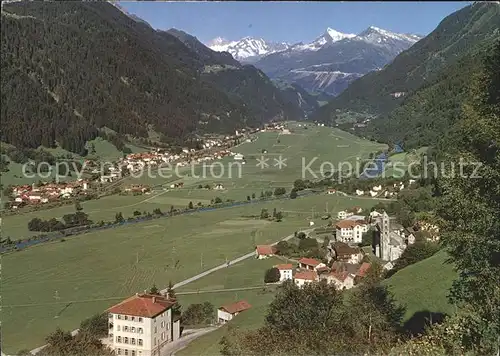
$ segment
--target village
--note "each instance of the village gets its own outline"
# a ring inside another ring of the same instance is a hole
[[[251,142],[255,140],[254,134],[268,131],[289,134],[290,130],[282,123],[269,123],[258,129],[236,131],[234,135],[221,137],[210,136],[203,139],[200,149],[188,148],[182,148],[181,152],[176,153],[163,148],[154,148],[147,152],[129,154],[115,162],[100,162],[88,159],[84,160],[81,173],[88,178],[79,178],[73,181],[59,181],[54,179],[49,182],[41,180],[37,183],[9,186],[7,195],[8,201],[4,204],[6,208],[16,210],[25,206],[39,206],[45,204],[74,199],[91,199],[94,193],[100,192],[106,189],[106,184],[110,185],[129,175],[141,173],[148,169],[157,169],[166,165],[173,165],[177,167],[185,167],[222,159],[231,156],[233,160],[242,164],[246,163],[245,157],[241,154],[229,150],[239,142]],[[141,184],[131,184],[122,188],[122,192],[133,193],[150,193],[151,187]],[[183,186],[176,184],[170,188],[178,188]],[[222,186],[215,186],[214,189],[222,189]]]
[[[393,268],[393,264],[401,255],[406,248],[416,242],[416,231],[404,228],[385,212],[373,210],[367,216],[361,215],[363,209],[356,207],[337,212],[338,221],[334,226],[331,237],[321,239],[319,235],[312,237],[313,229],[295,234],[295,240],[299,242],[299,246],[305,245],[316,246],[323,242],[322,249],[311,249],[299,258],[295,258],[293,251],[300,254],[300,247],[291,247],[295,242],[286,239],[271,245],[256,245],[253,257],[258,260],[279,259],[284,261],[265,271],[264,285],[277,285],[290,282],[301,288],[308,284],[322,282],[334,286],[339,290],[348,290],[357,286],[368,276],[374,264],[379,264],[383,269],[374,269],[372,273],[382,273]],[[107,343],[118,355],[162,355],[179,340],[183,339],[178,315],[174,314],[173,310],[176,300],[168,297],[170,292],[154,294],[143,291],[108,309],[110,326]],[[221,326],[229,322],[239,314],[253,308],[245,299],[227,303],[218,307],[216,318],[211,322],[214,327]],[[363,239],[368,232],[372,242],[368,246],[360,247]]]

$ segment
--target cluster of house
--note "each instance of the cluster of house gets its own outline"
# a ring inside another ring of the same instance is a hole
[[[40,185],[30,184],[32,185],[23,185],[13,186],[12,189],[10,206],[14,209],[27,205],[40,204],[71,198],[80,195],[85,195],[90,187],[89,182],[81,179],[76,181],[55,183],[43,183]]]
[[[308,283],[324,280],[329,284],[333,284],[339,289],[349,289],[354,286],[356,277],[363,278],[366,274],[370,267],[370,263],[366,262],[362,262],[364,256],[363,251],[359,248],[350,246],[341,242],[334,242],[328,248],[327,260],[331,262],[330,268],[324,263],[312,258],[301,258],[296,266],[290,263],[286,264],[281,264],[274,266],[280,271],[280,282],[287,280],[293,280],[296,285],[300,287]],[[267,258],[276,254],[276,249],[274,246],[262,245],[256,246],[256,257],[260,259]]]
[[[291,134],[291,131],[286,127],[284,123],[276,122],[275,123],[271,123],[264,125],[264,127],[255,131],[259,132],[257,131],[264,132],[279,132],[282,134]]]
[[[150,194],[151,190],[150,186],[145,185],[141,184],[133,184],[123,188],[123,191],[129,193],[133,193]]]
[[[368,195],[372,197],[379,197],[390,198],[398,195],[397,193],[405,188],[405,184],[403,182],[399,182],[392,185],[393,186],[383,187],[380,183],[380,185],[373,186],[370,190],[363,190],[357,189],[355,193],[360,196]],[[409,185],[415,184],[416,180],[410,179],[407,184]]]
[[[336,223],[336,239],[337,241],[353,245],[361,243],[364,233],[368,232],[370,228],[373,230],[373,238],[372,245],[374,248],[374,254],[378,257],[387,262],[391,262],[399,258],[408,245],[415,243],[415,237],[416,231],[413,229],[407,229],[398,223],[385,212],[380,213],[376,211],[372,211],[367,218],[363,216],[352,214],[353,210],[357,209],[356,213],[362,211],[358,208],[348,211],[338,212],[338,216],[346,217],[344,219]],[[390,264],[386,267],[390,268]]]

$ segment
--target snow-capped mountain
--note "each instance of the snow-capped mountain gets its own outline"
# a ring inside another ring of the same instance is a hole
[[[319,37],[309,44],[300,43],[289,47],[285,50],[266,55],[254,64],[272,78],[281,80],[290,83],[297,83],[309,91],[322,91],[329,94],[337,95],[342,91],[354,80],[371,71],[381,69],[397,55],[411,46],[422,37],[416,35],[395,33],[372,26],[356,35],[345,34],[329,28]]]
[[[291,46],[287,43],[277,43],[265,41],[264,39],[258,38],[246,37],[236,41],[229,41],[219,37],[209,42],[208,47],[214,51],[223,52],[229,52],[235,59],[246,62],[256,61],[263,56],[288,49]]]
[[[312,42],[307,44],[300,43],[292,46],[292,50],[299,50],[297,51],[308,50],[316,51],[324,46],[344,39],[352,38],[356,36],[355,34],[347,34],[339,32],[331,28],[327,28],[324,34],[319,37]]]

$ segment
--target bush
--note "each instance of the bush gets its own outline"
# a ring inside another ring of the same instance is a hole
[[[299,249],[303,251],[308,251],[319,248],[318,247],[318,243],[316,239],[310,238],[303,238],[305,239],[301,239],[299,243]]]
[[[280,196],[285,194],[286,193],[286,189],[282,187],[279,187],[275,189],[274,194],[276,196]]]
[[[305,239],[307,237],[305,233],[303,232],[299,232],[296,237],[301,240]]]
[[[103,337],[108,335],[108,316],[107,312],[102,314],[97,314],[81,322],[80,327],[80,331],[86,332],[94,336],[99,337]]]
[[[266,283],[274,283],[279,281],[280,279],[280,271],[276,268],[274,267],[269,269],[265,272],[264,281]]]
[[[301,179],[297,179],[296,181],[295,179],[294,186],[294,190],[298,190],[299,191],[305,189],[305,182]]]
[[[215,313],[215,308],[210,302],[206,302],[202,304],[193,304],[189,305],[187,309],[182,313],[182,321],[184,325],[189,325],[208,324],[212,323]]]
[[[278,255],[288,255],[290,250],[290,246],[288,242],[286,241],[280,241],[276,246]]]

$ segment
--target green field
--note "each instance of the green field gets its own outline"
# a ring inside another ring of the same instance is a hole
[[[409,165],[414,162],[420,162],[422,155],[428,151],[428,147],[422,147],[417,150],[413,150],[410,152],[404,152],[395,154],[390,156],[387,165],[385,172],[385,177],[390,177],[401,178],[408,169]]]
[[[105,308],[120,299],[149,287],[154,283],[160,286],[166,286],[170,280],[177,282],[252,250],[255,244],[273,242],[294,232],[307,227],[312,207],[317,213],[328,201],[330,209],[344,209],[354,205],[368,208],[376,202],[372,200],[324,195],[317,195],[293,200],[265,202],[237,208],[230,208],[163,219],[77,236],[62,242],[49,243],[3,256],[3,307],[2,311],[4,346],[12,351],[39,344],[48,331],[60,326],[67,329],[75,328],[86,317]],[[286,211],[284,219],[281,223],[243,218],[250,215],[259,215],[262,208],[271,210],[275,208]],[[318,213],[313,215],[316,225],[323,223]]]
[[[202,165],[196,167],[192,170],[183,170],[182,174],[188,174],[189,176],[182,178],[186,185],[190,185],[222,183],[229,191],[236,190],[243,190],[235,197],[240,197],[253,192],[258,193],[267,187],[291,186],[295,179],[301,178],[303,159],[305,166],[317,156],[316,161],[310,166],[312,171],[319,173],[321,163],[325,161],[330,162],[336,167],[339,162],[348,162],[355,163],[357,158],[367,158],[370,153],[386,148],[386,145],[361,139],[346,132],[331,128],[311,126],[306,130],[291,123],[293,133],[284,135],[277,132],[263,132],[258,134],[256,140],[248,143],[244,142],[231,150],[243,154],[247,162],[239,168],[236,162],[230,158],[226,158],[216,161],[206,162],[204,169]],[[154,178],[144,177],[130,180],[152,185],[163,185],[166,179],[158,176]],[[257,166],[258,160],[262,157],[268,159],[267,164],[270,166],[263,169]],[[286,166],[276,167],[276,160],[281,155]],[[315,179],[307,170],[305,179]],[[229,162],[236,163],[230,169]],[[264,149],[268,153],[261,153]]]
[[[394,295],[397,301],[406,308],[405,320],[410,319],[416,312],[427,311],[437,313],[451,314],[455,311],[454,306],[449,303],[447,296],[453,280],[457,278],[457,274],[452,265],[445,262],[448,257],[446,251],[441,251],[429,258],[409,266],[401,270],[385,281]]]
[[[169,211],[171,206],[178,208],[184,208],[188,206],[190,199],[168,195],[166,191],[157,191],[147,195],[140,195],[136,196],[128,195],[118,195],[108,196],[100,199],[83,202],[81,205],[92,220],[96,222],[101,221],[114,221],[116,213],[121,212],[125,218],[132,216],[134,211],[147,212],[151,212],[155,209],[158,208],[165,212]],[[33,218],[37,217],[43,219],[57,218],[61,219],[63,215],[72,213],[76,210],[73,204],[70,204],[48,210],[35,211],[27,213],[3,217],[2,235],[9,236],[13,239],[19,239],[38,234],[37,232],[30,232],[27,227],[27,223]],[[207,204],[211,200],[201,199],[195,199],[192,204],[200,202]]]
[[[77,236],[62,242],[49,243],[3,256],[2,267],[3,271],[2,316],[3,346],[10,352],[39,346],[47,334],[59,326],[65,329],[75,329],[80,321],[130,295],[156,284],[164,288],[170,281],[177,282],[251,251],[256,244],[274,242],[300,229],[306,228],[312,219],[318,226],[325,223],[320,217],[327,211],[333,213],[354,206],[369,208],[378,202],[367,198],[353,198],[322,194],[297,199],[262,202],[235,208],[227,208],[156,220]],[[289,192],[295,180],[301,177],[302,155],[306,161],[314,157],[332,162],[353,161],[360,155],[364,157],[384,146],[371,142],[365,141],[339,130],[309,126],[308,131],[296,127],[293,135],[280,135],[273,133],[261,133],[256,141],[240,145],[235,150],[243,153],[247,160],[241,176],[214,178],[145,178],[148,184],[158,186],[151,195],[133,196],[112,196],[82,203],[84,210],[93,221],[112,220],[119,210],[126,218],[136,211],[152,211],[155,207],[167,212],[171,205],[184,208],[190,201],[206,203],[218,196],[222,199],[245,200],[247,195],[282,186]],[[34,235],[26,229],[28,221],[34,217],[46,218],[60,217],[75,210],[73,205],[53,209],[4,217],[2,223],[2,234],[15,238]],[[247,217],[259,214],[262,208],[282,210],[285,218],[279,223],[252,219]],[[261,149],[267,149],[271,167],[262,170],[255,166],[256,160],[252,156],[260,156]],[[221,191],[198,189],[198,185],[221,183],[227,188]],[[287,166],[280,170],[272,165],[277,153],[287,159]],[[165,191],[171,182],[181,180],[186,184],[184,189]],[[261,299],[255,299],[256,306],[265,305],[272,297],[267,294]],[[218,304],[225,302],[225,297],[212,295],[208,298]],[[256,291],[238,292],[238,296],[252,298]],[[237,319],[252,318],[252,312]],[[195,296],[185,296],[186,300],[196,300]],[[184,288],[196,288],[196,282]],[[259,281],[264,272],[258,271]],[[227,284],[214,281],[218,286]]]
[[[163,178],[156,172],[152,172],[156,177],[144,176],[137,178],[128,177],[123,184],[140,183],[156,186],[154,194],[141,196],[113,196],[83,203],[84,209],[94,221],[112,221],[116,213],[121,211],[125,217],[131,216],[135,210],[151,212],[155,207],[167,212],[172,205],[177,208],[186,208],[191,201],[195,206],[199,202],[206,205],[217,196],[224,201],[229,200],[243,201],[253,194],[258,198],[263,190],[273,190],[277,187],[285,187],[289,193],[295,180],[302,177],[302,156],[306,166],[314,157],[318,157],[316,162],[310,166],[312,171],[319,173],[321,162],[326,161],[336,165],[343,161],[355,163],[357,157],[367,157],[369,153],[381,149],[384,145],[363,140],[350,134],[336,129],[312,126],[307,130],[291,124],[295,133],[288,135],[281,135],[275,132],[260,133],[256,141],[242,144],[233,150],[245,155],[247,163],[241,166],[231,165],[232,159],[228,158],[207,164],[215,166],[212,171],[218,178],[212,178],[210,167],[196,166],[192,170],[189,166],[178,171],[183,177],[167,176],[176,172],[166,171]],[[13,239],[28,237],[34,234],[27,229],[27,222],[35,217],[46,219],[54,217],[59,218],[74,211],[74,207],[70,205],[53,209],[3,217],[3,233]],[[260,158],[262,149],[266,149],[269,153],[265,157],[269,158],[269,168],[262,169],[256,166],[256,157]],[[225,190],[214,190],[198,189],[199,184],[203,186],[208,184],[212,187],[219,183],[223,184]],[[286,158],[286,167],[274,167],[276,154]],[[184,182],[184,188],[169,190],[171,182]],[[104,145],[110,143],[97,139]],[[308,173],[305,178],[313,179]],[[323,211],[327,198],[321,207]],[[336,146],[349,146],[340,148]]]
[[[273,287],[267,287],[266,291],[259,289],[247,291],[236,291],[209,293],[194,295],[179,295],[180,301],[186,308],[189,304],[196,303],[211,302],[217,308],[222,305],[244,299],[252,305],[251,309],[239,315],[231,321],[230,325],[243,329],[257,328],[263,324],[268,305],[274,297]],[[218,271],[204,278],[180,288],[178,292],[189,291],[207,291],[215,289],[234,288],[262,285],[265,270],[284,261],[277,258],[262,260],[250,259],[223,270]],[[219,355],[219,340],[227,331],[227,325],[195,340],[177,354],[182,355]]]

